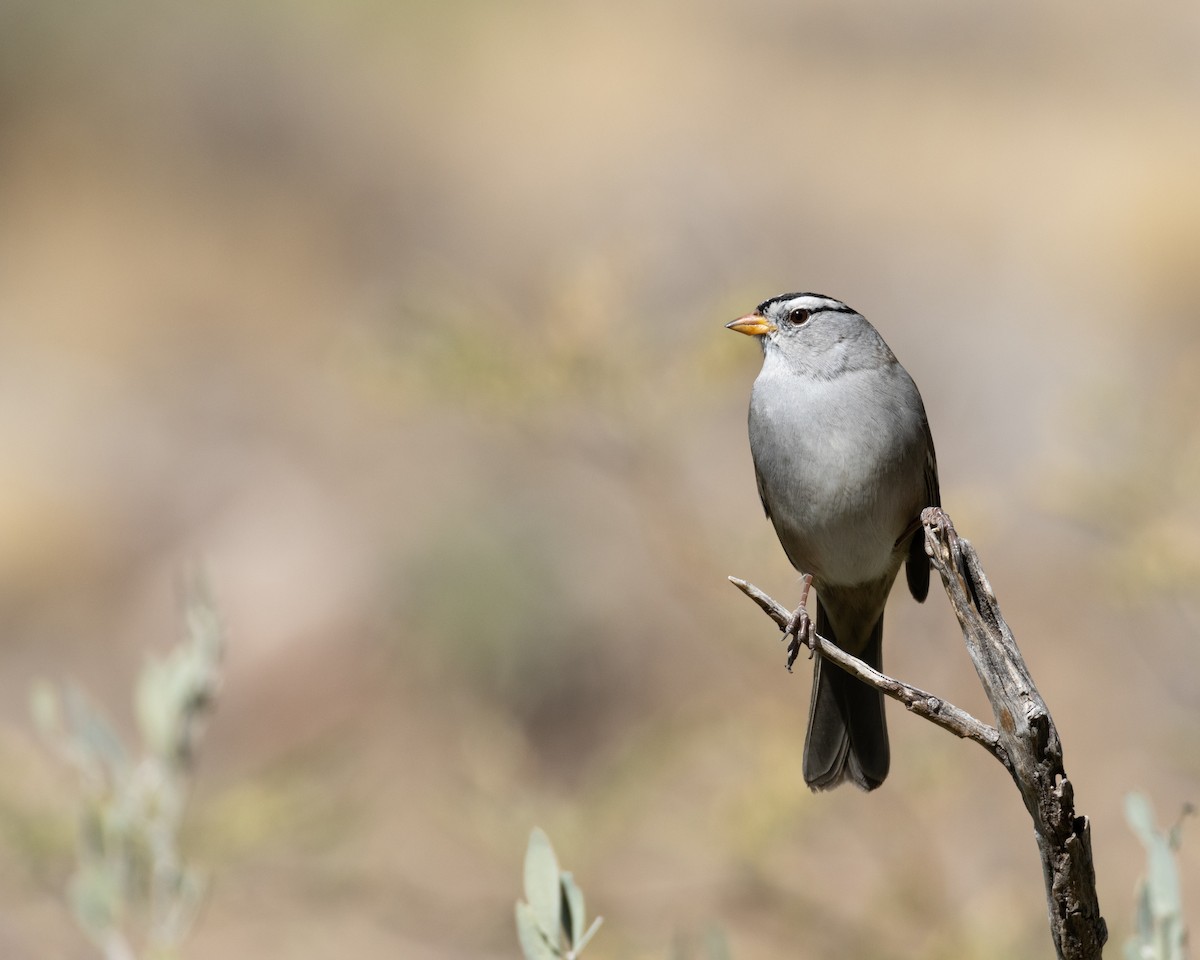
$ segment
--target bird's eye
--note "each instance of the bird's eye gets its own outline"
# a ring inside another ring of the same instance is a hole
[[[791,324],[798,325],[805,323],[810,318],[810,311],[803,308],[797,308],[790,311],[788,315],[788,320]]]

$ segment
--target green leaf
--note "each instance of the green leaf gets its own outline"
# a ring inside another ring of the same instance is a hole
[[[1127,821],[1134,833],[1141,839],[1142,843],[1148,847],[1153,843],[1155,832],[1153,812],[1149,802],[1145,796],[1139,793],[1134,792],[1126,795],[1125,802],[1125,812]]]
[[[1165,838],[1159,834],[1147,852],[1147,883],[1151,910],[1154,916],[1159,918],[1178,917],[1181,913],[1181,895],[1178,875],[1172,852]]]
[[[1180,884],[1174,853],[1178,840],[1178,824],[1171,831],[1161,831],[1155,828],[1152,808],[1146,798],[1138,794],[1129,794],[1126,799],[1126,816],[1131,827],[1146,848],[1147,863],[1145,879],[1139,884],[1135,916],[1135,932],[1126,945],[1126,960],[1183,960],[1185,939]]]
[[[1168,836],[1155,828],[1152,806],[1142,794],[1132,793],[1126,796],[1126,817],[1132,829],[1139,837],[1147,851],[1147,873],[1145,885],[1146,908],[1152,917],[1158,919],[1179,915],[1181,911],[1181,896],[1178,875]]]
[[[184,613],[186,634],[203,659],[215,666],[220,660],[224,643],[223,629],[206,577],[201,573],[195,573],[189,579],[186,591],[187,600]]]
[[[192,754],[197,718],[210,704],[218,682],[219,645],[194,632],[201,627],[188,627],[195,635],[173,648],[163,658],[148,658],[139,676],[135,696],[135,703],[141,736],[149,752],[173,769],[186,770]]]
[[[135,687],[135,710],[142,739],[149,752],[158,757],[169,756],[176,737],[177,715],[170,663],[155,659],[148,659],[143,666]]]
[[[525,896],[534,919],[547,938],[557,944],[561,915],[562,896],[558,863],[548,836],[539,828],[534,828],[530,836],[524,866],[524,884]]]
[[[169,894],[161,898],[154,906],[149,940],[155,944],[166,949],[173,956],[173,949],[181,945],[186,938],[199,912],[206,890],[205,878],[197,871],[184,868],[178,872]]]
[[[71,739],[81,755],[100,764],[102,769],[113,775],[127,766],[127,752],[121,740],[103,713],[91,703],[81,689],[70,683],[64,690],[64,705]]]
[[[1150,942],[1153,932],[1153,919],[1150,906],[1149,895],[1146,883],[1142,881],[1139,885],[1135,908],[1135,931],[1136,939],[1144,944]]]
[[[560,878],[562,889],[562,906],[563,910],[562,925],[567,934],[569,944],[573,949],[577,949],[585,930],[586,922],[584,896],[582,891],[574,881],[571,872],[563,871]]]
[[[102,943],[119,924],[122,896],[120,885],[109,868],[100,864],[92,865],[84,864],[71,879],[68,890],[68,897],[76,919],[87,934],[97,943]]]
[[[530,905],[524,902],[517,901],[515,911],[516,923],[519,941],[525,960],[555,960],[560,955],[552,946],[539,924]]]

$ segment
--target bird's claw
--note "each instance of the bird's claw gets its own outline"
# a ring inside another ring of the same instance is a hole
[[[803,578],[804,584],[799,605],[792,614],[783,633],[784,638],[789,638],[786,665],[788,672],[792,672],[793,664],[798,657],[801,646],[808,646],[810,660],[817,650],[818,641],[812,621],[807,612],[806,605],[812,577],[806,574]]]

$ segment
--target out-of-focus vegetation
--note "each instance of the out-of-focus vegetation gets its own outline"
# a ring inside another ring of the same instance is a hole
[[[724,579],[736,573],[785,600],[796,582],[758,505],[745,435],[745,401],[760,358],[720,325],[774,292],[811,288],[845,299],[873,319],[920,385],[933,423],[946,508],[979,551],[1062,736],[1080,810],[1092,818],[1102,903],[1118,943],[1140,848],[1123,824],[1122,798],[1133,784],[1166,803],[1197,796],[1200,779],[1200,532],[1194,416],[1200,304],[1200,66],[1194,10],[1169,0],[1140,5],[711,3],[221,2],[170,8],[132,0],[81,8],[14,0],[0,7],[0,751],[0,957],[77,957],[89,948],[60,896],[75,868],[73,779],[40,750],[23,705],[34,677],[76,677],[127,743],[140,722],[118,706],[147,646],[172,629],[171,580],[186,559],[204,556],[231,638],[220,710],[209,729],[181,839],[213,880],[182,957],[512,957],[512,870],[534,822],[544,825],[610,918],[587,957],[659,956],[719,925],[738,960],[780,957],[1004,958],[1045,953],[1044,903],[1025,816],[981,753],[893,710],[893,776],[878,794],[809,795],[798,770],[809,684]],[[951,613],[939,595],[920,607],[898,595],[888,614],[886,669],[971,709],[984,710]],[[1196,916],[1199,867],[1185,847],[1180,858],[1185,915]]]
[[[151,656],[141,670],[134,699],[141,743],[140,752],[130,748],[115,731],[111,722],[76,685],[67,685],[61,694],[45,681],[33,690],[32,707],[35,723],[51,748],[75,771],[80,793],[76,846],[78,862],[65,895],[75,919],[106,960],[131,960],[139,956],[167,960],[176,956],[195,919],[204,890],[203,876],[185,862],[179,843],[191,767],[200,725],[216,694],[223,639],[214,608],[201,586],[192,587],[185,611],[186,637],[161,657]]]
[[[532,832],[526,850],[524,869],[524,900],[518,900],[516,906],[516,925],[522,952],[526,960],[551,960],[556,957],[572,960],[580,954],[601,924],[599,916],[589,925],[586,919],[585,897],[570,872],[560,870],[552,845],[543,831],[536,827]]]
[[[1187,932],[1176,859],[1181,841],[1182,818],[1169,830],[1163,831],[1156,827],[1150,803],[1142,794],[1131,794],[1126,797],[1126,816],[1130,826],[1146,849],[1146,872],[1138,886],[1134,933],[1125,944],[1126,960],[1184,960],[1187,954]],[[1190,806],[1185,808],[1184,815],[1194,812]]]

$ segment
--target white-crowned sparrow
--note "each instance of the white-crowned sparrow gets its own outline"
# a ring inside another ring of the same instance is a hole
[[[757,337],[764,351],[764,364],[753,386],[749,412],[749,437],[761,500],[792,566],[811,577],[818,596],[816,633],[878,669],[881,665],[882,618],[887,596],[903,563],[912,596],[923,602],[929,590],[930,566],[919,531],[922,508],[941,504],[934,448],[921,397],[914,382],[867,319],[840,301],[813,293],[788,293],[765,301],[751,314],[728,323],[728,329]],[[848,779],[866,791],[881,785],[889,770],[889,749],[882,694],[817,656],[803,763],[804,781],[815,790],[829,789]]]

